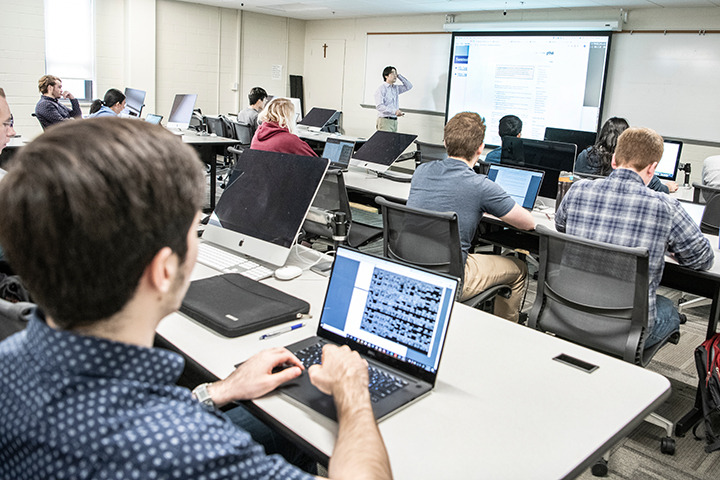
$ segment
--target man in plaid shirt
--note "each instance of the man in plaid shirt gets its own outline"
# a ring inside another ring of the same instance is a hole
[[[679,315],[671,299],[655,294],[663,273],[665,252],[671,255],[682,265],[695,269],[708,269],[713,265],[714,255],[710,244],[690,217],[675,198],[645,187],[652,178],[663,153],[663,138],[649,128],[629,128],[620,135],[612,162],[613,171],[608,178],[591,181],[582,181],[573,185],[564,198],[555,216],[556,227],[558,231],[597,241],[630,247],[647,247],[649,252],[649,323],[650,333],[645,343],[646,347],[656,344],[670,333],[679,329]]]

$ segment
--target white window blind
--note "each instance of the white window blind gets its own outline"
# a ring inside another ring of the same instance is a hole
[[[93,0],[44,0],[44,8],[46,67],[46,73],[61,78],[63,82],[63,89],[72,92],[76,98],[88,100],[92,99],[92,86],[94,78],[94,40]]]

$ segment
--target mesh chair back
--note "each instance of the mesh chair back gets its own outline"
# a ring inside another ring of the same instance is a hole
[[[693,188],[693,203],[708,203],[714,197],[720,195],[720,188],[707,185],[700,184],[695,182],[692,184]]]
[[[213,133],[219,136],[223,137],[227,137],[228,135],[225,129],[225,125],[222,118],[218,116],[218,117],[207,116],[203,118],[208,129],[208,133]]]
[[[387,258],[399,260],[414,265],[455,276],[462,280],[464,275],[464,269],[459,234],[457,215],[453,212],[436,212],[428,210],[411,208],[403,205],[390,202],[382,197],[376,197],[376,201],[381,207],[384,227],[383,236],[383,255]]]
[[[700,228],[703,233],[718,235],[720,228],[720,196],[716,195],[710,199],[705,208],[701,221]]]
[[[328,170],[324,178],[312,203],[312,207],[329,212],[345,212],[347,221],[350,226],[351,219],[351,212],[349,202],[342,171],[338,170]],[[310,234],[332,239],[332,228],[326,225],[322,225],[309,220],[305,220],[303,227],[306,232]]]
[[[448,157],[444,144],[432,144],[415,140],[416,148],[419,155],[416,156],[416,164],[425,163],[436,160],[442,160]]]
[[[251,145],[252,138],[252,134],[251,127],[246,124],[238,122],[232,122],[233,131],[234,133],[233,138],[238,140],[240,144],[247,146]]]
[[[536,230],[540,235],[540,264],[537,296],[530,315],[529,324],[532,328],[553,333],[562,338],[623,359],[629,362],[644,365],[650,358],[643,354],[643,347],[648,325],[649,254],[647,248],[629,248],[584,239],[556,232],[539,225]]]

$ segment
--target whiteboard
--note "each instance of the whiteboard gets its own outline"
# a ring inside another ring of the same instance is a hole
[[[633,33],[613,34],[603,114],[604,119],[614,116],[625,117],[632,126],[643,126],[651,128],[664,136],[715,142],[720,142],[720,35],[714,34],[702,35],[686,33]]]
[[[417,110],[444,113],[446,107],[447,85],[452,35],[448,33],[431,34],[427,33],[413,34],[367,34],[366,39],[366,56],[363,104],[374,105],[374,93],[383,82],[382,71],[387,66],[392,65],[413,84],[413,88],[400,96],[400,109],[405,110]]]

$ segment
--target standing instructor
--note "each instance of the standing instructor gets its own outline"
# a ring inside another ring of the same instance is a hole
[[[399,94],[405,93],[412,88],[412,84],[404,77],[398,74],[395,67],[387,66],[383,71],[383,75],[384,83],[375,91],[374,98],[378,115],[376,126],[377,130],[393,132],[397,132],[397,118],[405,114],[399,108]],[[394,85],[399,78],[403,85]]]

